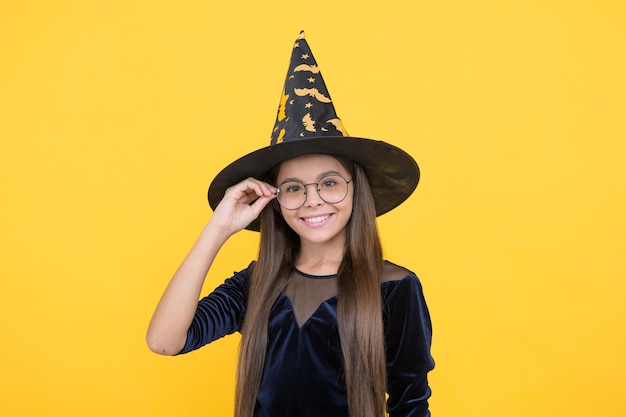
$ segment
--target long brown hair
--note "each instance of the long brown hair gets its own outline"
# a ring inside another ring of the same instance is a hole
[[[344,360],[345,376],[350,416],[355,417],[379,417],[385,414],[386,371],[382,315],[381,284],[383,263],[381,246],[377,228],[374,203],[366,176],[362,168],[357,164],[341,158],[337,158],[353,177],[354,195],[352,214],[346,228],[346,243],[344,256],[337,275],[338,295],[338,328]],[[251,277],[246,314],[242,328],[237,377],[235,417],[252,417],[264,366],[268,340],[267,331],[271,307],[286,285],[300,247],[300,238],[286,223],[274,205],[270,204],[261,213],[261,239],[258,259]],[[278,174],[279,166],[268,173],[267,182],[274,183]]]

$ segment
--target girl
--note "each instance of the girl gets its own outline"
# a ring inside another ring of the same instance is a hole
[[[209,200],[215,212],[164,292],[148,328],[147,343],[155,353],[170,355],[188,352],[238,330],[242,335],[237,376],[235,416],[240,417],[329,417],[382,417],[386,409],[390,416],[429,416],[427,373],[435,366],[430,353],[431,323],[418,278],[410,271],[383,260],[375,218],[406,200],[416,186],[420,173],[414,160],[400,149],[383,142],[345,136],[306,41],[301,34],[296,43],[283,96],[287,96],[280,109],[271,145],[234,161],[217,176],[209,190]],[[201,288],[213,261],[226,239],[244,228],[262,231],[258,259],[199,301]],[[310,83],[312,73],[316,74],[318,100],[310,107],[311,96],[298,95],[298,85],[303,79]],[[303,120],[314,120],[317,130],[311,134]],[[315,69],[299,75],[303,64]],[[327,106],[322,113],[310,109]]]

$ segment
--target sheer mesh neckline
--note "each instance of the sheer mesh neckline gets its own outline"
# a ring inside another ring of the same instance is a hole
[[[302,327],[315,313],[324,303],[337,295],[337,280],[336,275],[313,275],[305,273],[294,268],[290,279],[283,292],[289,301],[298,327]]]
[[[294,267],[295,272],[299,275],[305,278],[314,279],[327,279],[336,278],[338,274],[322,275],[313,275],[305,273]]]

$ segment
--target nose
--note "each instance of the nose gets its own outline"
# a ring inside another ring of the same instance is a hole
[[[304,205],[309,206],[314,206],[323,204],[324,202],[319,195],[318,190],[318,185],[314,183],[310,184],[305,184],[305,201]],[[313,186],[313,189],[308,188]]]

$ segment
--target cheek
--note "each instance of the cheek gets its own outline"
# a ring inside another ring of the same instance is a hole
[[[281,215],[286,224],[292,229],[293,229],[295,224],[297,224],[298,220],[297,216],[295,216],[295,213],[287,211],[287,210],[283,211],[281,208],[280,213]]]
[[[346,214],[346,224],[348,223],[352,216],[353,212],[353,207],[351,204],[350,206],[345,208],[344,210]]]
[[[336,207],[339,209],[339,213],[341,214],[342,220],[346,225],[352,216],[353,212],[353,205],[352,200],[347,198],[346,200],[345,200]]]
[[[346,198],[343,202],[344,204],[345,202],[345,210],[349,212],[350,214],[351,215],[353,211],[354,203],[354,194],[352,190],[351,190]]]

